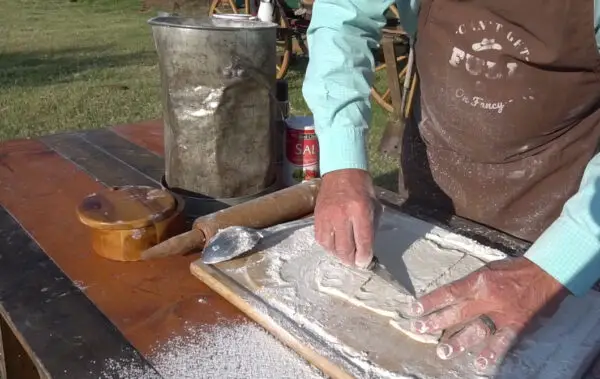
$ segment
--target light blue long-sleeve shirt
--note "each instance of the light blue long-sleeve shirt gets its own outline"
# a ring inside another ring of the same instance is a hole
[[[395,0],[317,0],[313,8],[313,13],[308,33],[308,44],[311,55],[303,87],[304,97],[313,114],[320,147],[320,164],[321,174],[347,168],[367,169],[366,136],[371,117],[370,91],[374,78],[374,59],[370,49],[377,46],[381,38],[382,29],[386,22],[384,13]],[[588,163],[579,191],[567,201],[560,216],[529,249],[525,256],[551,275],[577,296],[585,294],[600,277],[600,153]],[[404,29],[412,36],[416,30],[419,0],[398,0],[397,4]],[[595,28],[597,44],[600,50],[600,0],[593,0]]]

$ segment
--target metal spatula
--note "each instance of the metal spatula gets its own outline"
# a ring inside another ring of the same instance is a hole
[[[271,230],[260,230],[248,227],[238,226],[232,226],[221,230],[208,242],[203,252],[202,261],[206,264],[214,264],[233,259],[254,251],[259,244],[264,248],[270,247],[269,245],[277,243],[279,239],[288,235],[293,231],[314,224],[314,217],[304,218],[305,219],[296,220],[278,225]]]

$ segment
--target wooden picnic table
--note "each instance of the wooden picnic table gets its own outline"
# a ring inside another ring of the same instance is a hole
[[[0,378],[71,378],[82,379],[104,377],[111,360],[126,361],[149,372],[153,372],[151,357],[152,349],[174,336],[184,334],[186,324],[209,325],[226,320],[232,322],[246,322],[247,318],[232,305],[190,274],[189,265],[198,255],[176,257],[146,262],[115,262],[100,257],[92,252],[87,228],[76,218],[75,209],[84,197],[107,186],[146,185],[159,187],[163,171],[163,126],[160,120],[96,130],[71,132],[33,139],[9,141],[0,144],[0,331]],[[522,253],[527,245],[493,231],[454,218],[438,222],[462,234],[471,235],[489,244],[502,245],[504,250],[516,254]],[[404,206],[402,199],[388,191],[378,189],[379,196],[389,205]],[[405,206],[404,211],[424,219],[438,220],[437,214]]]
[[[107,359],[131,360],[141,367],[149,366],[145,358],[156,345],[183,330],[185,322],[213,325],[218,319],[241,320],[245,319],[238,310],[190,274],[189,265],[197,256],[177,257],[149,262],[116,262],[105,259],[92,252],[86,227],[77,220],[75,210],[82,198],[107,186],[132,185],[149,185],[158,187],[163,171],[162,121],[156,121],[99,130],[52,135],[36,139],[9,141],[0,145],[0,314],[3,320],[0,325],[4,343],[5,369],[9,378],[25,379],[38,377],[67,378],[98,378],[107,368]]]

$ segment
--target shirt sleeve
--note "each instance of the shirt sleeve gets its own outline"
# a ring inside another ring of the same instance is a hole
[[[351,168],[367,170],[366,136],[371,117],[370,90],[374,77],[374,59],[371,49],[377,49],[381,36],[381,31],[386,22],[384,13],[394,0],[319,0],[314,2],[312,18],[307,33],[308,46],[310,57],[303,85],[303,95],[314,117],[315,128],[319,143],[320,163],[320,171],[322,175],[335,170]]]
[[[538,239],[526,253],[525,257],[532,261],[562,284],[572,293],[577,296],[583,296],[589,291],[600,277],[600,154],[597,154],[586,167],[579,191],[567,201],[560,216]]]

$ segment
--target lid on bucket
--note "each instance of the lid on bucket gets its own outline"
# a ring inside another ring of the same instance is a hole
[[[162,26],[188,29],[219,30],[246,29],[270,29],[279,27],[276,23],[262,21],[255,16],[244,14],[220,14],[207,17],[195,18],[172,16],[162,16],[153,18],[148,21],[149,24],[155,26]]]
[[[305,130],[306,129],[313,129],[314,127],[314,120],[313,116],[292,116],[287,119],[286,122],[288,126],[289,127],[293,129]]]
[[[77,209],[77,213],[81,222],[93,228],[100,229],[132,229],[141,228],[170,217],[176,209],[177,201],[167,190],[144,186],[126,186],[108,189],[86,196]]]

